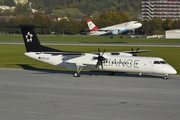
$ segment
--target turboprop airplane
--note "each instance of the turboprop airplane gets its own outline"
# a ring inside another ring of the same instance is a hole
[[[88,26],[90,31],[88,34],[91,35],[96,35],[103,36],[110,35],[111,39],[112,37],[112,35],[118,35],[122,33],[130,33],[130,34],[136,29],[141,27],[143,25],[137,21],[132,21],[119,24],[115,25],[102,28],[99,29],[89,18],[88,20],[86,20]]]
[[[145,52],[149,52],[149,50],[138,50],[140,49],[130,51],[122,52],[106,52],[105,48],[103,52],[100,52],[100,48],[98,48],[98,52],[96,53],[74,52],[65,52],[51,48],[41,45],[35,33],[34,28],[38,28],[33,25],[20,25],[16,27],[22,28],[21,29],[26,49],[25,55],[34,59],[57,66],[62,67],[71,68],[75,68],[76,72],[74,73],[74,77],[80,77],[81,75],[80,73],[82,69],[99,70],[108,71],[110,75],[114,75],[116,71],[117,72],[132,72],[139,73],[140,76],[143,73],[149,73],[160,74],[164,75],[164,79],[168,79],[170,74],[175,74],[177,73],[175,69],[170,65],[165,62],[162,58],[154,57],[137,57],[136,54],[138,53]]]

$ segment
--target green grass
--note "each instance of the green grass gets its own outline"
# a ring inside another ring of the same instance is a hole
[[[30,66],[31,68],[46,69],[55,69],[57,68],[51,65],[46,64],[39,61],[37,61],[28,57],[24,55],[25,49],[24,45],[0,45],[1,50],[0,51],[0,67],[3,68],[23,68],[23,66]]]
[[[23,45],[14,45],[8,44],[10,45],[0,44],[0,67],[3,68],[23,68],[25,65],[26,67],[29,66],[30,68],[47,69],[55,70],[57,69],[57,67],[40,62],[25,56],[24,54],[25,50],[25,46]],[[162,58],[174,67],[178,72],[179,75],[180,73],[180,48],[176,47],[142,47],[139,49],[151,49],[151,52],[138,54],[140,56],[145,56],[160,57]],[[62,50],[68,51],[87,52],[97,52],[97,50],[98,46],[82,46],[64,45],[49,45],[49,47],[51,47]],[[100,48],[103,50],[105,47],[107,50],[107,52],[114,51],[128,51],[132,48],[131,47],[122,46],[124,47],[115,46],[104,46]],[[63,68],[58,68],[59,69],[60,69],[67,70]]]

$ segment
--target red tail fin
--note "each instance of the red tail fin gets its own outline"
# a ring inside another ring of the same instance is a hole
[[[90,31],[98,30],[99,28],[89,19],[86,20],[86,21]]]

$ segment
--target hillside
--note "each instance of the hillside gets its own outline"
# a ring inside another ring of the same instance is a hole
[[[135,0],[137,1],[131,0],[28,0],[28,3],[26,3],[26,6],[32,8],[36,9],[40,11],[45,11],[50,9],[52,11],[56,11],[56,13],[63,13],[60,11],[61,12],[57,12],[61,9],[73,8],[77,8],[75,9],[79,12],[75,12],[73,16],[80,16],[78,17],[89,16],[95,14],[100,14],[100,13],[109,11],[116,12],[126,12],[131,15],[136,15],[140,13],[140,8],[141,0]],[[3,5],[12,6],[16,4],[10,0],[0,0],[0,4]]]

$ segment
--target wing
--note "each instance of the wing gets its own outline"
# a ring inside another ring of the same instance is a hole
[[[132,47],[132,51],[125,51],[125,53],[133,54],[131,55],[133,56],[137,56],[137,52],[138,53],[150,52],[152,50],[139,50],[139,48],[138,48],[134,51]]]
[[[97,62],[97,60],[92,58],[98,57],[98,56],[97,54],[89,53],[69,53],[65,54],[67,53],[63,54],[63,61],[68,64],[69,64],[70,67],[75,65],[76,66],[85,66],[90,65],[95,66]]]
[[[116,29],[120,30],[125,28],[124,25],[125,24],[116,24],[118,25],[114,25],[106,27],[99,29],[99,30],[103,31],[107,31],[118,30]]]
[[[99,29],[99,31],[105,31],[109,34],[111,34],[116,35],[124,32],[127,31],[123,25],[124,24],[118,24],[116,25],[115,25],[103,28]]]
[[[50,54],[54,56],[57,55],[68,55],[66,56],[70,55],[79,56],[84,55],[84,53],[78,52],[42,52],[45,54]]]
[[[138,53],[150,52],[152,50],[138,50],[136,51],[123,51],[126,53],[131,53],[129,54]]]

